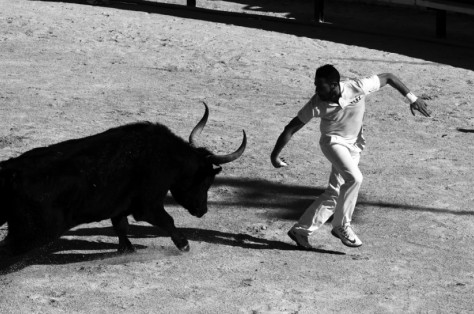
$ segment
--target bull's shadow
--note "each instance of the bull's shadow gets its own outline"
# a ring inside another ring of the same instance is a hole
[[[31,265],[57,265],[117,258],[121,261],[144,259],[129,253],[118,253],[118,239],[116,243],[88,241],[76,238],[83,236],[109,236],[116,240],[116,235],[111,227],[95,227],[91,228],[85,227],[66,232],[65,236],[73,236],[77,239],[62,238],[48,245],[17,257],[7,258],[0,253],[0,274],[12,273]],[[301,250],[296,246],[290,243],[262,238],[242,233],[235,233],[193,228],[180,228],[190,241],[204,242],[213,244],[240,247],[248,249],[271,250]],[[137,225],[131,224],[129,230],[129,239],[165,237],[169,239],[169,245],[160,247],[161,253],[168,256],[184,254],[174,247],[167,233],[152,225]],[[346,255],[342,252],[315,248],[306,251],[316,253],[325,254]],[[138,251],[144,250],[147,246],[134,243],[134,247]],[[97,253],[81,253],[81,251],[97,251]]]
[[[0,275],[15,272],[31,265],[46,264],[63,264],[95,260],[115,256],[119,253],[116,253],[118,245],[107,243],[100,243],[79,239],[63,239],[61,238],[51,243],[18,256],[12,256],[0,249]],[[66,252],[71,250],[88,251],[103,251],[99,253],[92,253],[88,254],[76,253],[54,254],[58,252]],[[102,252],[105,250],[115,250],[112,252]],[[137,248],[142,248],[145,246],[139,246],[138,244]]]
[[[285,242],[274,240],[270,240],[263,238],[254,236],[244,233],[238,233],[224,232],[215,230],[192,228],[179,228],[189,240],[197,242],[203,242],[213,244],[239,247],[248,249],[269,250],[299,250],[299,248],[292,244],[290,244],[291,240]],[[168,237],[168,234],[155,226],[147,225],[137,225],[131,224],[129,228],[129,239],[145,238]],[[80,236],[115,236],[114,232],[111,227],[101,227],[97,228],[83,228],[68,232],[67,235]],[[308,251],[330,254],[344,255],[345,253],[317,248]],[[133,244],[136,248],[139,246]],[[170,239],[170,246],[172,244]]]

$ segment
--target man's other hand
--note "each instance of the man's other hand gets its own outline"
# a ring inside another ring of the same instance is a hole
[[[415,111],[413,110],[417,110],[418,111],[426,117],[430,117],[431,113],[431,111],[427,109],[428,105],[423,101],[425,100],[418,98],[414,103],[410,104],[410,109],[412,114],[415,116]]]

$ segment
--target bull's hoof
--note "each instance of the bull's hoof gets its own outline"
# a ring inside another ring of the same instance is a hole
[[[172,235],[171,238],[176,247],[181,251],[186,252],[188,252],[190,249],[188,240],[181,234],[175,234],[177,235]]]
[[[178,247],[179,250],[183,252],[188,252],[190,251],[190,247],[189,244],[186,244],[186,245],[182,247]]]
[[[179,250],[183,252],[187,252],[191,249],[190,248],[188,241],[185,239],[180,239],[180,241],[175,241],[173,240],[174,243]]]

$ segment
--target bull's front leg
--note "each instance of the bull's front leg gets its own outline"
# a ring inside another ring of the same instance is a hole
[[[118,252],[132,252],[136,251],[132,244],[127,237],[128,227],[129,226],[127,216],[116,216],[118,217],[111,218],[112,223],[114,231],[115,231],[119,239],[119,243]]]
[[[179,250],[186,252],[190,250],[189,242],[182,232],[177,229],[174,223],[174,219],[167,213],[163,206],[158,209],[146,211],[144,216],[140,218],[166,231],[170,236],[173,242]]]

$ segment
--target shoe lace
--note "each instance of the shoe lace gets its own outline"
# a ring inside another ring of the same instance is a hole
[[[355,234],[351,227],[352,226],[346,226],[341,228],[343,233],[346,238],[353,239],[355,238]]]

